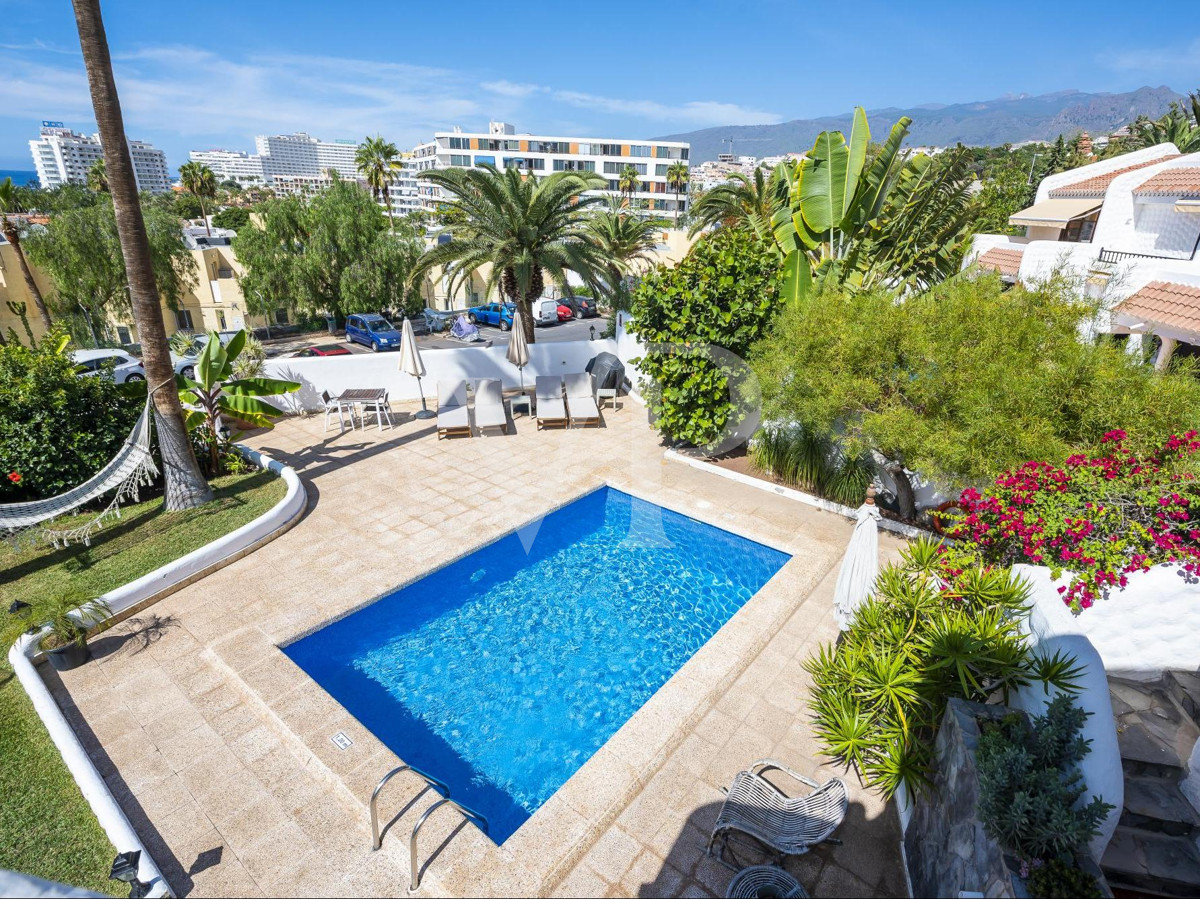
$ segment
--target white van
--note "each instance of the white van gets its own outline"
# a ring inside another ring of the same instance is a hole
[[[558,323],[557,311],[558,301],[545,297],[531,301],[532,316],[535,326],[539,326]]]

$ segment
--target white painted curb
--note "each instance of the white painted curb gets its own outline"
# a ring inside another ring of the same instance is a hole
[[[307,497],[303,484],[293,469],[261,453],[236,444],[238,451],[262,468],[277,473],[284,481],[287,489],[284,498],[260,517],[207,545],[102,596],[115,617],[229,563],[289,528],[306,511]],[[118,853],[136,850],[141,852],[138,878],[151,885],[149,897],[171,896],[166,880],[112,794],[35,668],[32,660],[40,634],[24,635],[9,651],[8,659],[73,777]]]
[[[681,462],[699,470],[704,471],[817,508],[821,510],[841,515],[853,521],[857,518],[857,509],[827,500],[801,491],[779,485],[772,482],[734,471],[682,454],[669,448],[664,454],[665,458],[672,461]],[[912,526],[884,518],[879,521],[879,528],[912,539],[930,535],[928,531]]]

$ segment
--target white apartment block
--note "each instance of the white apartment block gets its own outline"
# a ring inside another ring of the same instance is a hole
[[[636,140],[612,138],[583,138],[516,133],[512,124],[491,121],[488,132],[436,132],[433,140],[414,148],[415,167],[418,171],[491,164],[502,170],[513,168],[540,177],[563,171],[589,171],[602,175],[609,183],[600,193],[619,195],[619,178],[627,166],[633,166],[641,179],[631,198],[648,214],[672,214],[676,208],[676,195],[666,179],[670,165],[680,161],[688,165],[690,145],[685,142]],[[418,196],[424,208],[434,210],[441,199],[438,188],[419,181]],[[686,211],[688,202],[686,185],[678,198],[679,212]]]
[[[65,128],[61,122],[43,121],[38,139],[28,141],[40,184],[46,188],[52,188],[68,183],[86,184],[89,169],[104,156],[99,135],[83,135]],[[164,152],[143,141],[129,140],[128,144],[139,190],[160,193],[170,190],[170,180]]]
[[[389,197],[392,214],[399,216],[421,211],[423,207],[419,194],[420,185],[417,179],[417,159],[413,153],[403,153],[401,160],[401,168],[397,170],[389,187]]]
[[[324,142],[305,133],[299,132],[289,135],[260,135],[255,138],[257,152],[261,158],[265,173],[271,178],[300,176],[307,177],[321,176],[330,170],[335,170],[342,179],[353,180],[359,177],[354,160],[359,145],[354,141],[344,141]]]
[[[1072,277],[1087,295],[1100,301],[1102,316],[1095,326],[1098,332],[1127,336],[1132,347],[1148,339],[1157,342],[1156,365],[1165,366],[1176,351],[1200,356],[1200,153],[1182,155],[1173,144],[1161,144],[1046,177],[1039,186],[1034,205],[1011,216],[1009,224],[1026,229],[1024,236],[977,235],[963,263],[997,271],[1008,282],[1035,283],[1059,272]]]
[[[205,151],[190,151],[189,160],[206,166],[213,171],[218,182],[233,180],[244,186],[264,183],[268,180],[264,168],[262,156],[236,151],[230,151],[219,149]]]

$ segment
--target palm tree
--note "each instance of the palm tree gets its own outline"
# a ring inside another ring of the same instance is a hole
[[[454,168],[421,172],[417,177],[435,184],[447,199],[443,204],[450,213],[445,231],[452,239],[427,250],[413,270],[410,281],[418,285],[429,270],[439,266],[449,275],[451,292],[484,266],[491,264],[487,290],[498,284],[503,295],[517,305],[522,314],[526,341],[535,342],[531,302],[543,294],[546,274],[559,288],[567,288],[567,271],[578,273],[591,288],[598,289],[607,262],[588,228],[592,207],[604,200],[603,196],[583,196],[584,192],[603,189],[607,181],[593,172],[556,172],[543,179],[524,179],[516,168],[500,172],[493,164],[469,169]]]
[[[776,213],[786,205],[788,198],[788,182],[785,171],[781,164],[767,175],[762,167],[756,168],[751,178],[739,173],[732,175],[730,181],[715,187],[701,195],[692,205],[692,234],[707,227],[719,225],[748,228],[764,240],[770,241],[772,232],[772,220]]]
[[[184,419],[168,345],[146,228],[137,191],[137,184],[127,143],[120,104],[111,65],[111,59],[98,0],[72,0],[97,124],[106,153],[109,183],[134,316],[156,414],[156,433],[164,470],[165,486],[164,509],[172,512],[196,507],[213,499],[212,491],[199,470]]]
[[[15,222],[9,218],[9,214],[18,214],[26,211],[16,187],[9,176],[0,183],[0,231],[14,250],[27,288],[45,328],[50,330],[52,323],[46,304],[35,282],[20,243],[20,230]]]
[[[100,158],[95,161],[89,170],[87,176],[87,186],[92,190],[98,193],[108,193],[109,191],[105,162],[104,158]]]
[[[659,234],[668,224],[667,220],[633,215],[622,209],[618,198],[611,198],[608,208],[597,211],[588,221],[589,237],[598,247],[605,261],[604,276],[608,286],[610,303],[616,306],[624,277],[648,265],[655,249],[660,241]]]
[[[1150,146],[1169,142],[1174,144],[1181,153],[1186,154],[1200,151],[1200,90],[1189,94],[1188,103],[1172,102],[1168,113],[1156,120],[1141,115],[1130,127],[1130,140],[1138,146]]]
[[[200,203],[207,234],[212,235],[205,207],[205,199],[215,199],[217,190],[217,184],[215,175],[211,169],[201,163],[195,162],[190,162],[180,166],[181,183],[186,191],[196,196]]]
[[[676,161],[669,166],[666,173],[668,185],[674,190],[676,201],[674,226],[678,229],[680,196],[690,179],[690,171],[688,165],[681,161]]]
[[[625,166],[619,176],[618,182],[618,186],[621,193],[628,196],[628,208],[633,209],[633,195],[638,188],[640,181],[640,176],[636,168],[631,164]]]
[[[402,168],[398,150],[395,144],[385,141],[381,135],[367,137],[358,148],[355,159],[358,170],[364,176],[376,199],[382,198],[388,213],[390,229],[395,232],[393,213],[390,202],[390,184],[393,173]]]

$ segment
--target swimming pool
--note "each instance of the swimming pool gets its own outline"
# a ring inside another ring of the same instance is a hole
[[[453,797],[488,817],[490,837],[501,844],[791,558],[781,552],[606,486],[284,648],[287,655],[402,759],[448,783]]]

